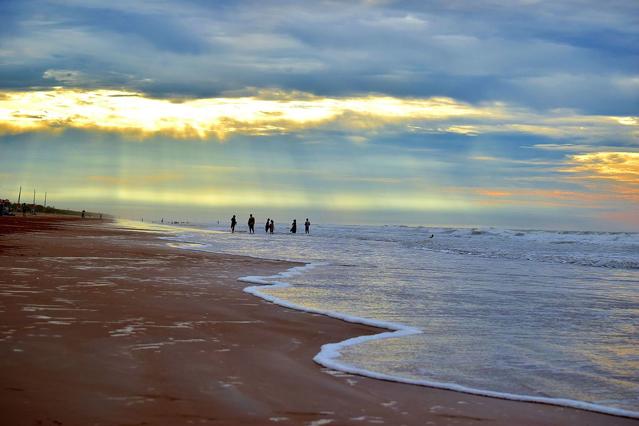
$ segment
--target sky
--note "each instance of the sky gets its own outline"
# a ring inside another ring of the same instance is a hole
[[[0,197],[17,201],[19,187],[50,205],[152,220],[226,221],[236,213],[242,222],[252,212],[261,223],[268,216],[281,223],[310,217],[312,222],[639,231],[639,3],[634,0],[592,1],[588,0],[306,1],[187,1],[0,0]]]

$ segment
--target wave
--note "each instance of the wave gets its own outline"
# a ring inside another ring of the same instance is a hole
[[[617,416],[639,419],[639,411],[634,411],[611,407],[582,401],[560,398],[543,397],[502,392],[473,388],[456,383],[447,383],[421,379],[414,379],[382,373],[354,366],[340,361],[341,351],[348,347],[357,345],[371,341],[393,338],[399,338],[422,333],[420,329],[402,324],[359,317],[328,310],[306,307],[269,294],[262,291],[265,287],[272,289],[291,287],[289,283],[279,280],[302,274],[307,271],[326,264],[318,263],[311,263],[304,266],[293,267],[279,274],[268,276],[248,276],[239,278],[239,281],[256,285],[246,287],[243,291],[278,305],[305,312],[318,314],[342,320],[346,322],[361,324],[389,330],[378,334],[354,337],[337,343],[328,343],[321,346],[321,351],[312,359],[318,364],[331,369],[351,374],[382,380],[436,388],[483,396],[516,401],[539,403],[567,407]]]
[[[579,254],[571,255],[528,252],[517,252],[516,249],[510,250],[496,250],[482,249],[478,250],[470,248],[436,248],[426,240],[421,247],[424,249],[444,253],[492,258],[501,258],[511,260],[520,260],[562,264],[567,264],[591,267],[607,268],[612,269],[639,269],[639,260],[624,258],[604,258],[600,253],[592,254]],[[571,243],[566,242],[556,242],[551,244],[560,246]]]
[[[484,229],[476,228],[432,228],[426,233],[436,238],[430,238],[422,232],[420,240],[414,241],[406,240],[401,243],[407,246],[440,252],[483,257],[545,262],[617,269],[639,269],[639,234],[626,232],[564,231],[517,230],[493,228]]]
[[[484,228],[458,228],[391,226],[352,226],[318,225],[310,238],[319,237],[319,240],[313,240],[316,245],[323,245],[329,249],[337,242],[347,241],[361,244],[376,243],[392,245],[396,244],[414,251],[432,251],[467,256],[572,265],[612,269],[639,270],[639,233],[625,232],[579,231],[554,231],[527,229],[511,229],[490,227]],[[219,225],[207,227],[205,232],[226,235]],[[188,228],[169,227],[165,225],[161,230],[182,231]],[[289,237],[285,234],[278,234],[278,238]],[[193,243],[197,244],[198,238],[190,236],[194,239]]]

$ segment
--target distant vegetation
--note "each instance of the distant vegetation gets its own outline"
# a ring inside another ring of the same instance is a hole
[[[83,212],[67,209],[58,209],[52,206],[35,205],[35,213],[58,214],[62,215],[81,216]],[[2,203],[2,207],[0,210],[0,215],[22,215],[22,205],[17,203],[12,203],[7,200],[0,200]],[[107,218],[111,216],[97,212],[85,212],[85,218],[98,218],[102,215],[103,218]],[[34,209],[32,204],[26,204],[27,214],[34,214]]]

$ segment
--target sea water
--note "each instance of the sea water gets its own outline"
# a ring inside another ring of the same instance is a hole
[[[280,283],[274,287],[254,289],[256,294],[282,304],[352,320],[384,325],[395,331],[373,338],[364,338],[324,348],[315,360],[328,366],[375,377],[428,385],[507,398],[548,402],[635,417],[639,417],[639,233],[571,232],[485,228],[438,228],[391,226],[361,226],[313,225],[311,235],[280,233],[266,235],[260,227],[254,236],[244,232],[232,234],[218,224],[186,228],[170,228],[172,243],[183,248],[304,262],[311,266],[274,278],[252,277],[245,280],[254,283]]]

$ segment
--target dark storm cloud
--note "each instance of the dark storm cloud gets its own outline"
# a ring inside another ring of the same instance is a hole
[[[211,96],[252,87],[274,87],[334,96],[373,92],[406,97],[448,96],[475,103],[500,100],[535,108],[574,108],[585,113],[635,115],[639,105],[639,4],[633,1],[598,2],[594,1],[474,1],[284,2],[136,2],[44,1],[1,3],[0,75],[3,88],[28,88],[36,86],[115,87],[138,89],[157,96]]]

